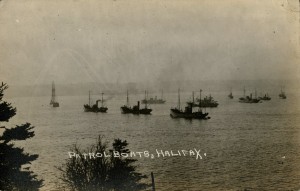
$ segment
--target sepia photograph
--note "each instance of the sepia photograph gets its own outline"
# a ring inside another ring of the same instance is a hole
[[[203,191],[300,191],[300,0],[93,0],[0,0],[0,191]]]

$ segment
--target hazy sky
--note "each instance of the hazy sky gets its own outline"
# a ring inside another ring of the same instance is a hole
[[[216,79],[220,80],[245,79],[267,79],[300,78],[299,59],[299,9],[298,0],[222,0],[97,0],[93,1],[83,0],[23,0],[1,0],[0,5],[0,72],[1,80],[11,84],[49,84],[53,79],[57,83],[102,82],[122,83],[167,80],[205,80]]]

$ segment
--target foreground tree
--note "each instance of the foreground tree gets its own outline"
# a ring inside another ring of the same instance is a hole
[[[42,185],[42,180],[38,180],[28,166],[22,169],[25,165],[30,165],[32,161],[36,160],[38,157],[38,155],[32,155],[25,153],[23,148],[15,147],[13,141],[21,140],[25,140],[34,136],[34,132],[31,129],[35,128],[28,123],[12,128],[8,128],[2,125],[1,123],[6,122],[16,114],[16,108],[12,107],[10,103],[3,101],[4,91],[9,87],[2,82],[0,85],[0,124],[1,130],[2,135],[0,135],[0,190],[38,190]]]
[[[108,179],[110,184],[113,189],[113,190],[120,191],[126,190],[131,191],[140,190],[144,190],[146,185],[144,184],[136,184],[139,182],[144,178],[146,178],[146,176],[139,173],[135,171],[137,167],[132,164],[137,161],[136,159],[119,157],[111,157],[111,167],[109,173],[109,177]],[[117,150],[117,153],[124,153],[129,154],[130,152],[127,148],[128,144],[126,140],[124,141],[123,141],[119,139],[115,139],[113,145],[113,152]]]
[[[136,167],[132,164],[137,160],[120,157],[114,157],[113,153],[116,151],[119,153],[129,153],[130,151],[126,148],[128,143],[119,139],[116,139],[113,144],[113,149],[108,150],[107,143],[103,142],[100,135],[96,144],[85,150],[80,149],[76,144],[71,152],[73,154],[62,167],[58,168],[61,172],[61,178],[68,189],[79,191],[84,191],[88,190],[93,191],[132,191],[145,190],[149,185],[139,182],[146,176],[136,172]],[[87,153],[102,153],[103,157],[90,157]],[[105,157],[103,153],[107,153],[111,157]]]

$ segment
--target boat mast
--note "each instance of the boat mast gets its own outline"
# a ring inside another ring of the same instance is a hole
[[[91,105],[90,101],[91,103],[90,94],[90,90],[89,93],[89,106]]]
[[[51,104],[55,103],[55,89],[54,80],[52,83],[52,95],[50,103]]]
[[[103,106],[103,97],[104,93],[102,93],[101,106],[102,108]]]
[[[284,94],[283,87],[282,85],[281,88],[281,94]]]
[[[128,90],[127,91],[127,107],[129,105],[129,101]]]
[[[147,108],[147,91],[145,89],[145,108]]]
[[[257,97],[257,92],[255,87],[255,100]]]
[[[202,89],[200,89],[200,99],[199,106],[201,109],[201,95]]]
[[[161,100],[163,100],[163,91],[162,89]]]
[[[243,90],[244,92],[244,97],[246,97],[246,93],[245,86]]]
[[[180,104],[180,87],[178,90],[178,109],[180,110],[181,109]]]

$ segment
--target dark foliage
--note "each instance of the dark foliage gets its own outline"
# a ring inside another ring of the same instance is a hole
[[[12,118],[16,113],[16,108],[13,108],[10,103],[5,102],[7,101],[2,101],[4,94],[3,92],[8,88],[8,86],[2,82],[0,86],[0,122],[3,121],[4,121],[8,122],[10,118]]]
[[[99,136],[97,143],[86,150],[81,150],[76,144],[72,150],[72,151],[82,157],[74,157],[67,159],[66,164],[59,168],[58,168],[61,172],[61,178],[65,184],[68,189],[79,191],[126,191],[130,191],[145,190],[149,185],[139,182],[144,178],[146,178],[146,176],[136,172],[136,168],[133,164],[136,160],[120,157],[113,157],[113,152],[117,151],[120,153],[129,153],[130,151],[126,148],[128,143],[119,139],[116,139],[113,144],[113,149],[108,151],[107,144],[102,141],[102,137]],[[110,157],[85,158],[81,156],[86,153],[107,153]]]
[[[34,136],[34,132],[31,129],[35,128],[28,123],[8,129],[4,126],[0,127],[5,130],[1,136],[0,134],[0,190],[38,190],[42,185],[42,180],[38,180],[37,178],[30,169],[30,167],[26,167],[27,170],[21,168],[30,165],[32,161],[37,159],[38,155],[31,155],[27,153],[24,153],[24,149],[22,148],[15,147],[12,141],[25,140]],[[16,108],[13,108],[10,103],[3,101],[3,92],[9,87],[5,84],[3,82],[0,86],[0,122],[7,122],[12,117],[16,114]]]
[[[112,189],[118,191],[127,191],[141,190],[145,189],[145,185],[143,184],[137,184],[142,178],[146,178],[147,177],[139,173],[135,172],[136,167],[132,165],[136,160],[137,159],[127,158],[121,158],[123,157],[118,158],[112,157],[111,160],[111,168],[109,174],[109,184],[110,182]],[[113,150],[118,152],[119,153],[130,153],[130,151],[126,148],[128,145],[127,140],[123,141],[119,139],[115,139],[113,145]]]

